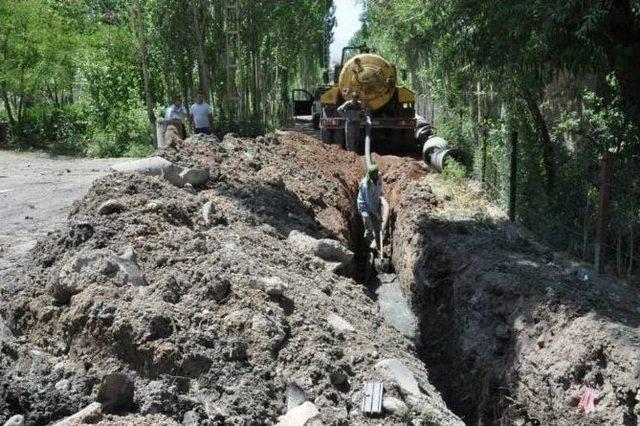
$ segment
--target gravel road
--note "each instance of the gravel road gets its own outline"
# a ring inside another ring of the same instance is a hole
[[[59,156],[55,157],[41,153],[22,153],[6,151],[0,151],[0,223],[2,227],[0,234],[0,270],[4,269],[12,262],[18,261],[18,257],[34,246],[36,238],[54,229],[63,222],[73,201],[82,196],[87,190],[95,179],[108,173],[110,165],[130,159],[89,159]]]

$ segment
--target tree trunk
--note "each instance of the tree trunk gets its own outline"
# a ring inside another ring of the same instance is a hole
[[[516,208],[517,184],[517,154],[518,132],[512,132],[510,140],[510,145],[511,149],[510,156],[510,181],[509,204],[509,219],[511,222],[515,222]]]
[[[7,114],[9,121],[11,127],[15,129],[17,124],[12,110],[11,103],[8,96],[7,91],[2,86],[2,90],[1,92]]]
[[[153,109],[153,102],[151,90],[149,69],[148,62],[148,54],[146,34],[142,17],[142,8],[140,0],[134,0],[132,10],[132,20],[135,34],[138,41],[138,49],[141,62],[143,75],[146,107],[151,130],[151,136],[153,141],[154,147],[158,148],[158,143],[156,127],[156,118]]]
[[[619,228],[617,232],[616,243],[616,271],[618,277],[622,276],[622,234],[620,229]]]
[[[204,40],[203,23],[201,17],[201,2],[199,1],[192,0],[188,2],[192,15],[194,27],[194,39],[196,46],[196,51],[198,66],[198,74],[200,87],[205,93],[209,100],[211,97],[211,87],[209,77],[209,73],[204,48]]]
[[[481,180],[484,184],[486,182],[487,164],[487,151],[488,133],[488,129],[481,129],[480,133],[481,143]]]
[[[587,194],[584,212],[583,227],[583,231],[582,235],[583,239],[582,246],[582,251],[581,256],[582,260],[586,260],[587,256],[588,247],[589,227],[589,199]]]
[[[607,150],[603,155],[601,162],[600,182],[599,201],[596,234],[594,260],[594,268],[597,275],[602,271],[603,263],[602,259],[603,255],[603,250],[606,240],[606,230],[608,223],[608,218],[610,199],[612,171],[612,154]]]
[[[627,279],[630,280],[632,276],[633,270],[634,248],[634,226],[632,225],[630,229],[629,242],[629,256],[627,274]]]
[[[525,100],[541,138],[543,147],[543,161],[545,172],[545,191],[547,196],[552,197],[555,183],[555,167],[554,148],[550,136],[546,122],[544,119],[536,101],[531,94],[531,93],[525,90],[524,95]]]

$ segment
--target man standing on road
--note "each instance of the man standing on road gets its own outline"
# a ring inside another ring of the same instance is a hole
[[[354,152],[357,150],[357,145],[360,133],[360,126],[363,116],[363,106],[359,99],[359,94],[355,91],[352,95],[352,99],[343,103],[338,109],[338,113],[345,118],[345,136],[346,150]]]
[[[380,201],[382,186],[382,180],[379,176],[379,168],[376,164],[372,164],[368,167],[367,174],[360,182],[357,200],[358,211],[362,217],[364,225],[365,231],[364,237],[366,242],[370,244],[370,249],[376,249],[381,225],[381,206]]]
[[[173,105],[169,106],[166,111],[165,116],[165,120],[175,120],[180,121],[182,136],[183,138],[186,137],[186,130],[184,124],[187,117],[187,112],[184,107],[182,103],[182,99],[180,95],[174,96],[174,101]]]
[[[204,101],[205,97],[205,93],[201,90],[197,92],[196,98],[196,102],[191,106],[189,120],[192,126],[195,130],[195,134],[211,134],[211,128],[212,118],[211,107]]]

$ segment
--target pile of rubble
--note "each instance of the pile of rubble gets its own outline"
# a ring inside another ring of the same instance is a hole
[[[410,341],[384,322],[377,304],[353,278],[353,243],[359,230],[353,197],[363,169],[359,157],[293,132],[242,140],[228,134],[221,142],[211,136],[196,136],[159,151],[158,157],[120,167],[118,171],[95,182],[88,194],[74,204],[66,227],[40,240],[28,258],[3,274],[0,289],[0,419],[19,424],[224,424],[379,424],[462,424],[446,407]],[[383,417],[366,417],[360,409],[366,382],[384,383]]]

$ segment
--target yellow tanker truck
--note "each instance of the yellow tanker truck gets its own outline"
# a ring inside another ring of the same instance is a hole
[[[352,93],[357,92],[365,107],[370,111],[372,126],[372,151],[397,153],[415,149],[417,145],[416,138],[415,96],[413,91],[403,86],[397,86],[397,72],[395,66],[380,56],[372,53],[366,46],[344,47],[342,54],[341,65],[336,67],[333,84],[320,97],[320,117],[319,121],[323,142],[345,146],[344,135],[345,120],[337,113],[337,108],[344,102],[351,99]],[[344,63],[345,53],[352,48],[360,52]],[[364,128],[358,146],[362,150],[364,139]]]

